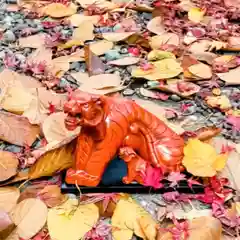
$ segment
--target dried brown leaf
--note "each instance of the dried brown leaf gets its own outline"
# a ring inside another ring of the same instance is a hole
[[[77,6],[75,4],[71,3],[71,4],[67,6],[63,4],[59,3],[51,3],[42,9],[43,13],[50,16],[50,17],[57,18],[67,17],[72,15],[76,13],[77,11]]]
[[[62,204],[63,203],[68,199],[67,195],[63,195],[59,186],[57,185],[47,185],[49,186],[45,186],[38,194],[38,196],[49,208],[55,207]]]
[[[17,174],[17,168],[19,163],[17,158],[16,155],[10,152],[4,151],[0,151],[0,181],[4,181],[8,179]]]
[[[0,130],[1,134],[0,139],[1,139],[7,142],[21,146],[25,146],[26,145],[31,146],[36,139],[39,135],[40,133],[40,129],[38,126],[30,124],[27,118],[20,116],[15,115],[7,112],[0,112]]]
[[[127,44],[131,45],[135,45],[143,47],[149,49],[150,47],[148,39],[141,35],[141,34],[136,33],[128,37],[125,41]]]
[[[40,33],[38,34],[26,37],[21,38],[20,37],[18,41],[19,47],[24,48],[37,48],[35,49],[43,47],[45,45],[45,41],[46,35],[45,33]]]
[[[11,217],[14,223],[17,227],[16,231],[21,238],[25,239],[29,239],[31,238],[39,232],[45,224],[47,219],[48,210],[47,207],[41,200],[33,198],[29,198],[24,200],[17,205],[14,209],[11,215]]]
[[[163,34],[151,37],[150,41],[150,45],[152,49],[158,49],[163,45],[170,45],[179,46],[180,42],[180,39],[178,35],[173,33],[163,33]]]
[[[64,120],[66,116],[66,114],[62,112],[57,112],[59,113],[54,113],[48,116],[43,123],[42,126],[43,133],[48,143],[53,142],[59,141],[60,142],[64,140],[65,139],[67,139],[72,136],[78,135],[80,132],[80,127],[77,128],[73,131],[68,131],[65,126]]]
[[[85,55],[86,64],[89,76],[97,75],[99,74],[103,74],[105,71],[105,66],[101,59],[92,52],[88,44],[84,47]]]
[[[76,27],[79,26],[82,22],[86,21],[90,22],[95,25],[96,24],[97,24],[100,19],[100,16],[98,15],[88,16],[81,14],[75,14],[73,15],[66,20],[69,20],[71,24],[72,25]]]
[[[162,18],[160,17],[156,17],[154,18],[148,22],[147,27],[147,29],[151,32],[156,34],[159,35],[163,34],[165,31],[165,30],[164,26],[162,22]]]
[[[41,156],[34,165],[30,167],[29,174],[29,178],[31,179],[35,179],[44,176],[51,176],[57,172],[59,172],[72,166],[74,158],[73,153],[73,149],[74,151],[75,147],[73,143],[69,143],[68,145],[50,151]]]
[[[239,79],[240,73],[240,67],[237,67],[237,68],[229,70],[228,72],[224,73],[219,73],[217,74],[220,79],[226,82],[227,85],[239,85],[240,83],[240,77]]]
[[[14,187],[0,187],[0,209],[9,213],[16,205],[19,197],[20,196],[20,192],[18,188]]]

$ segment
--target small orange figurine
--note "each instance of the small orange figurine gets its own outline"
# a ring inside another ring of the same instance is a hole
[[[69,101],[64,105],[64,110],[68,115],[65,120],[65,125],[68,130],[74,130],[78,125],[82,126],[81,132],[78,139],[75,156],[75,167],[67,170],[66,182],[70,184],[76,184],[84,186],[98,186],[105,169],[110,161],[118,154],[128,163],[128,176],[123,178],[124,183],[129,183],[133,180],[137,180],[138,182],[142,183],[139,173],[139,168],[144,168],[144,161],[151,163],[155,167],[161,167],[165,172],[180,171],[183,156],[184,140],[169,128],[166,124],[131,100],[127,99],[89,94],[78,90],[73,92]]]

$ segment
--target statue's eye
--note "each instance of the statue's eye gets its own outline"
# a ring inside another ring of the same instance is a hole
[[[83,105],[83,108],[88,108],[89,106],[89,104],[87,103]]]

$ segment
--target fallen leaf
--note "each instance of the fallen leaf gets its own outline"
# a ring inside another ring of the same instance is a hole
[[[132,77],[140,78],[144,78],[150,80],[155,80],[172,78],[178,76],[182,71],[182,69],[179,63],[174,59],[164,59],[152,63],[154,67],[151,69],[146,71],[141,69],[142,68],[137,68],[132,71]]]
[[[111,222],[113,227],[112,234],[115,240],[128,240],[133,237],[133,233],[139,237],[146,239],[150,239],[152,240],[156,238],[157,231],[156,230],[156,223],[153,219],[151,215],[143,209],[140,205],[136,203],[133,199],[130,198],[126,200],[124,199],[120,199],[117,204],[116,208],[113,214]],[[143,225],[148,225],[148,229],[146,227],[144,232],[142,228]],[[124,215],[123,211],[129,213]]]
[[[198,63],[198,64],[191,65],[188,69],[190,73],[197,77],[201,79],[210,79],[212,76],[212,72],[211,68],[207,65],[202,63]]]
[[[184,174],[179,173],[181,172],[172,172],[168,175],[167,180],[171,182],[170,187],[174,187],[178,185],[179,181],[186,180],[186,175]]]
[[[157,50],[152,50],[152,51],[148,53],[147,59],[150,61],[154,61],[166,59],[170,58],[175,59],[176,59],[175,55],[173,53],[165,51]]]
[[[147,27],[147,28],[149,31],[158,35],[160,35],[164,33],[165,33],[165,29],[164,26],[162,22],[162,18],[160,17],[156,17],[152,19],[148,22]]]
[[[150,47],[148,38],[146,38],[142,35],[138,33],[134,33],[136,34],[133,34],[126,39],[125,39],[124,43],[125,42],[129,45],[135,45],[140,46],[144,48],[149,49]]]
[[[101,8],[99,9],[103,9],[110,10],[116,8],[117,5],[112,2],[111,2],[104,0],[98,0],[97,2],[94,0],[77,0],[77,1],[83,8],[87,8],[87,7],[95,4],[95,6]]]
[[[146,168],[145,173],[143,175],[143,185],[146,186],[153,187],[154,189],[158,189],[163,187],[164,185],[160,182],[163,178],[163,173],[161,169],[159,168],[155,168],[150,165],[149,164]]]
[[[60,142],[69,137],[77,135],[80,133],[80,127],[77,128],[73,131],[68,131],[65,126],[64,119],[65,121],[66,114],[62,112],[58,112],[50,115],[45,119],[42,125],[42,130],[45,137],[48,143],[58,141]]]
[[[227,154],[217,154],[217,153],[214,147],[197,139],[190,139],[187,144],[184,148],[184,152],[183,165],[186,167],[187,171],[194,175],[194,176],[209,177],[216,175],[217,171],[219,171],[223,169],[226,163],[227,159]]]
[[[72,142],[67,145],[47,152],[40,157],[34,165],[30,167],[29,171],[29,175],[28,173],[30,179],[35,179],[44,176],[51,176],[54,174],[63,170],[71,167],[73,163],[74,159],[73,153],[74,147]]]
[[[11,225],[13,224],[12,221],[9,216],[8,213],[0,209],[0,240],[1,238],[1,232],[7,228]]]
[[[14,223],[17,227],[16,231],[21,238],[25,239],[29,239],[31,238],[39,232],[45,224],[46,223],[48,210],[45,204],[40,200],[38,199],[31,198],[24,200],[21,202],[16,206],[11,214],[11,217]]]
[[[204,11],[199,8],[191,8],[189,12],[188,13],[188,19],[193,22],[196,23],[200,23],[203,19],[205,12],[206,11]]]
[[[81,14],[75,14],[66,19],[70,21],[71,25],[77,27],[81,24],[86,21],[90,22],[95,25],[96,24],[98,23],[100,19],[100,15],[96,15],[88,16]]]
[[[213,63],[214,59],[218,58],[217,57],[217,55],[213,53],[209,52],[202,52],[200,53],[192,53],[193,57],[195,57],[197,60],[205,62],[209,64],[210,66]]]
[[[226,95],[223,95],[219,96],[209,96],[206,98],[206,102],[209,106],[217,108],[220,108],[222,110],[227,110],[231,108],[232,106],[232,105],[229,99]]]
[[[59,51],[62,50],[71,48],[75,46],[83,46],[84,44],[84,42],[82,40],[78,39],[71,39],[66,42],[62,44],[60,44],[58,45],[58,49]]]
[[[158,49],[163,45],[170,45],[179,46],[180,42],[179,36],[177,34],[171,33],[163,33],[163,34],[151,37],[150,40],[150,45],[152,49]]]
[[[90,44],[89,43],[90,49],[95,55],[99,56],[104,54],[108,51],[112,49],[114,45],[113,44],[112,42],[105,40],[100,40],[102,41],[98,41]]]
[[[229,37],[228,40],[228,45],[229,47],[228,48],[236,49],[240,49],[240,38],[238,37]]]
[[[231,151],[229,154],[225,167],[223,168],[219,174],[220,177],[226,178],[229,180],[229,184],[230,186],[238,191],[240,190],[240,177],[239,173],[240,169],[240,155],[239,153],[235,151]]]
[[[52,208],[49,210],[47,222],[49,233],[51,238],[57,240],[73,240],[82,239],[87,232],[91,230],[93,226],[97,223],[99,216],[99,212],[98,207],[94,204],[79,205],[71,206],[69,199],[62,205],[58,207]],[[72,214],[69,213],[72,212]]]
[[[88,72],[89,76],[97,75],[99,74],[103,74],[105,71],[105,66],[102,60],[92,52],[89,46],[89,45],[85,46],[84,47],[85,55],[86,65]]]
[[[219,73],[217,74],[220,79],[224,81],[228,85],[238,85],[240,82],[239,75],[240,77],[240,67],[238,67],[233,69],[232,69],[225,73]]]
[[[0,181],[4,181],[8,179],[17,174],[17,170],[18,166],[19,163],[17,158],[16,155],[10,152],[4,151],[0,151]]]
[[[31,146],[36,139],[39,135],[40,134],[40,130],[38,126],[30,124],[27,118],[20,116],[15,115],[7,112],[2,112],[1,110],[0,115],[0,131],[2,134],[0,135],[0,139],[13,144],[21,146],[27,146],[25,145]]]
[[[38,194],[38,198],[42,200],[49,208],[55,207],[64,203],[68,199],[67,195],[63,195],[61,192],[61,188],[57,185],[46,185]]]
[[[67,6],[63,4],[59,3],[50,3],[42,9],[43,13],[49,16],[54,18],[58,18],[67,17],[72,15],[76,13],[77,11],[77,7],[76,5],[72,3]]]
[[[69,55],[66,55],[56,58],[53,59],[54,64],[66,64],[67,61],[67,63],[76,62],[84,62],[85,60],[84,55],[84,51],[85,50],[81,49]]]
[[[107,63],[111,65],[122,66],[127,66],[137,64],[140,60],[139,58],[135,57],[125,57],[123,58],[111,61],[110,61]]]
[[[227,48],[227,43],[219,41],[212,41],[210,44],[208,51],[209,51],[217,50],[218,52],[218,50]]]
[[[92,88],[89,84],[82,84],[79,88],[79,90],[92,94],[96,94],[105,95],[115,93],[120,91],[126,88],[127,87],[122,85],[115,87],[108,87],[100,89],[96,89]]]
[[[102,33],[102,37],[106,40],[112,42],[117,42],[122,41],[126,39],[132,35],[136,33],[134,32],[110,32],[108,33]]]
[[[210,46],[211,46],[211,41],[209,40],[200,40],[196,42],[194,42],[194,43],[190,45],[189,50],[190,52],[195,53],[200,53],[208,51]]]
[[[26,108],[22,115],[23,116],[27,118],[31,124],[35,124],[40,125],[44,120],[47,116],[48,111],[43,105],[40,101],[39,97],[38,96],[38,90],[36,90],[37,92],[35,98],[32,99],[28,107],[29,108]]]
[[[145,97],[159,100],[166,101],[169,97],[170,96],[166,94],[158,91],[150,90],[142,87],[141,86],[137,92],[137,95],[138,93],[141,97]]]
[[[24,48],[37,48],[35,49],[43,47],[45,45],[45,41],[47,34],[43,33],[40,33],[38,34],[26,37],[20,38],[19,37],[18,43],[19,47]]]
[[[89,21],[84,21],[76,28],[73,31],[72,39],[76,40],[80,40],[80,41],[84,42],[88,40],[93,40],[95,36],[94,35],[93,33],[94,29],[93,23]]]
[[[0,187],[0,209],[8,213],[12,211],[12,210],[17,204],[18,199],[20,195],[20,192],[18,188],[14,187]]]
[[[76,80],[78,84],[87,83],[85,82],[89,81],[90,77],[89,77],[88,73],[84,72],[74,72],[76,73],[71,73],[71,76]]]

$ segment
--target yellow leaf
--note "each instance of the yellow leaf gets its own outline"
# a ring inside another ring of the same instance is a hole
[[[79,40],[83,42],[87,41],[88,40],[92,40],[94,39],[94,35],[93,33],[94,27],[92,22],[88,21],[84,21],[77,27],[79,28],[74,29],[72,37],[73,40]]]
[[[183,164],[186,168],[188,172],[189,172],[195,176],[206,177],[210,177],[214,176],[217,172],[224,168],[226,161],[227,157],[224,155],[218,155],[214,147],[197,139],[190,139],[184,149],[184,153]]]
[[[72,15],[76,13],[77,11],[77,6],[72,3],[68,6],[65,5],[60,3],[52,3],[43,8],[43,13],[50,16],[51,17],[56,18],[67,17]]]
[[[99,212],[98,208],[95,204],[77,205],[71,201],[74,201],[70,199],[62,205],[54,208],[49,209],[47,223],[49,232],[51,239],[58,240],[75,240],[82,239],[87,232],[91,230],[94,225],[98,220],[99,216]]]
[[[227,46],[228,44],[224,42],[218,41],[212,41],[208,50],[210,51],[224,49],[222,48],[227,48]]]
[[[156,223],[153,219],[151,215],[147,212],[138,204],[131,198],[126,199],[120,199],[117,204],[116,208],[112,217],[112,224],[113,228],[112,233],[115,240],[127,240],[132,239],[133,233],[138,236],[144,239],[152,239],[150,240],[156,239]],[[143,232],[142,228],[143,226],[149,226]],[[127,212],[129,214],[123,214],[123,212]]]
[[[223,110],[224,110],[228,109],[232,107],[231,103],[229,99],[226,95],[222,95],[220,96],[208,96],[206,99],[206,103],[212,107],[217,107]]]
[[[159,50],[152,50],[148,55],[147,57],[149,61],[153,61],[167,59],[169,58],[176,59],[175,55],[173,53],[165,51]]]
[[[173,33],[162,33],[164,34],[154,36],[150,38],[150,45],[152,49],[159,49],[161,46],[162,45],[166,44],[171,45],[178,46],[180,42],[180,39],[178,35]]]
[[[198,23],[202,21],[205,13],[205,11],[203,11],[199,8],[191,8],[189,12],[188,13],[188,19],[191,21],[195,23]]]
[[[66,42],[66,43],[58,45],[58,50],[72,48],[70,47],[77,46],[82,46],[84,45],[83,41],[82,41],[78,39],[71,39]]]
[[[152,63],[154,67],[155,68],[146,71],[141,68],[137,68],[132,71],[132,76],[138,78],[144,78],[150,80],[166,79],[175,77],[179,75],[182,71],[182,68],[180,64],[174,59],[164,59]]]
[[[107,33],[103,33],[102,36],[104,39],[112,42],[116,42],[125,40],[127,38],[135,33],[136,32],[111,32]]]

